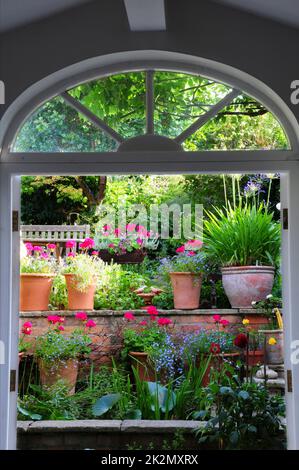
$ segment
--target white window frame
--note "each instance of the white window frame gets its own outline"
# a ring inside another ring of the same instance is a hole
[[[285,340],[285,369],[291,371],[293,378],[293,392],[286,391],[288,442],[288,449],[299,449],[299,366],[291,363],[291,342],[299,338],[299,316],[296,309],[299,304],[299,290],[297,286],[299,275],[299,251],[296,244],[299,240],[299,127],[296,119],[286,104],[268,87],[257,79],[231,67],[208,60],[181,54],[158,51],[132,51],[89,59],[62,70],[44,79],[28,89],[9,107],[2,120],[0,138],[1,151],[0,170],[0,340],[4,341],[6,357],[5,364],[0,365],[0,449],[14,449],[16,445],[16,392],[10,392],[10,370],[17,370],[19,266],[19,232],[12,232],[12,211],[20,209],[19,179],[21,175],[78,175],[152,173],[156,174],[205,173],[282,173],[281,184],[281,207],[289,210],[289,229],[282,231],[283,281]],[[155,152],[64,153],[54,154],[41,153],[29,154],[14,153],[9,150],[18,130],[26,118],[37,106],[77,84],[114,73],[144,69],[149,70],[158,69],[194,73],[223,82],[252,96],[263,104],[278,118],[285,130],[290,142],[291,150],[223,151],[188,152],[173,151]]]

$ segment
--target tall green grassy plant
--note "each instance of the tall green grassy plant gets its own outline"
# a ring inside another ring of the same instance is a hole
[[[222,209],[214,207],[214,212],[208,211],[206,213],[207,217],[204,221],[204,238],[205,248],[207,252],[214,261],[224,266],[274,265],[278,264],[280,249],[280,225],[273,220],[273,213],[268,212],[267,208],[261,203],[257,208],[255,204],[239,205],[233,209],[228,202],[228,207]]]

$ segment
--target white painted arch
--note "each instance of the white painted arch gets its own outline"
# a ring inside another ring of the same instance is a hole
[[[299,126],[295,117],[284,101],[268,86],[259,80],[237,69],[207,59],[171,52],[147,50],[112,54],[85,60],[57,72],[32,85],[12,103],[2,118],[0,136],[1,155],[0,167],[0,340],[5,342],[6,363],[0,366],[0,449],[13,449],[16,444],[16,393],[9,391],[10,369],[17,369],[18,313],[18,254],[15,248],[19,242],[19,234],[11,232],[12,209],[19,209],[17,182],[20,174],[73,174],[150,173],[165,173],[250,172],[279,171],[283,172],[282,208],[289,207],[290,226],[288,231],[283,231],[283,288],[285,308],[288,312],[286,320],[286,368],[293,372],[293,392],[287,393],[288,413],[288,441],[290,449],[299,449],[299,366],[291,365],[289,352],[291,341],[299,338],[299,317],[297,310],[299,295],[297,284],[299,277],[299,253],[297,240],[299,236]],[[190,152],[145,152],[124,152],[120,154],[75,154],[71,153],[49,154],[10,154],[10,147],[22,123],[41,104],[67,89],[84,82],[114,73],[153,68],[197,74],[222,82],[243,91],[259,101],[276,116],[284,128],[292,149],[286,151],[220,152]]]
[[[289,140],[292,153],[289,154],[288,159],[299,155],[299,125],[297,119],[286,104],[268,85],[248,74],[232,67],[212,60],[174,52],[151,50],[144,50],[115,53],[88,59],[62,69],[37,82],[26,90],[9,106],[2,119],[0,135],[1,160],[7,162],[15,160],[10,152],[11,145],[20,127],[35,109],[45,102],[68,89],[85,82],[109,75],[123,72],[156,69],[197,74],[207,78],[213,79],[241,90],[259,101],[277,117],[284,129]]]

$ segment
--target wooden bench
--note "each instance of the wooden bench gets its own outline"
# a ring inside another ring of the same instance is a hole
[[[68,252],[68,250],[65,245],[68,240],[74,240],[76,244],[73,250],[77,250],[77,245],[90,235],[90,225],[21,225],[20,229],[21,231],[21,238],[24,243],[29,242],[37,245],[44,246],[50,243],[56,243],[56,255],[59,259],[62,255],[63,251]]]

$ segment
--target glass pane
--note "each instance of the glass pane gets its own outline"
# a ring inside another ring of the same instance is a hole
[[[64,102],[62,98],[56,97],[43,105],[27,120],[21,129],[17,137],[13,147],[14,152],[99,152],[116,151],[117,145],[112,139],[72,108]]]
[[[156,72],[154,76],[155,108],[154,118],[155,128],[155,133],[173,138],[177,136],[194,122],[198,118],[224,97],[231,89],[227,86],[202,77],[172,72]]]
[[[213,150],[265,150],[286,149],[290,148],[287,138],[282,127],[275,117],[262,105],[252,98],[242,94],[237,97],[231,104],[218,113],[218,115],[201,128],[183,143],[184,149],[190,151]]]
[[[96,115],[103,120],[126,139],[145,133],[145,72],[132,72],[134,73],[118,74],[78,86],[69,91],[72,96],[77,99]]]

